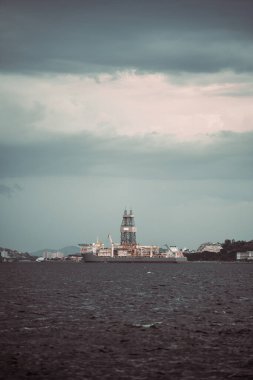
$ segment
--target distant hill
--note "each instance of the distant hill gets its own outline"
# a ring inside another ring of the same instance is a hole
[[[77,253],[79,253],[80,249],[78,246],[65,246],[67,247],[59,248],[60,249],[45,248],[31,253],[32,256],[42,256],[44,251],[52,252],[59,251],[63,253],[67,256],[67,255]]]

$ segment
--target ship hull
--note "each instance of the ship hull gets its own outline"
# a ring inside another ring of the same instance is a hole
[[[99,263],[103,262],[112,263],[178,263],[177,259],[170,257],[158,257],[130,256],[113,256],[115,257],[107,256],[98,256],[92,253],[84,253],[86,254],[82,254],[84,262],[91,263]]]

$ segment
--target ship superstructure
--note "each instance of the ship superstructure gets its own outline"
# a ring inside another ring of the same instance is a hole
[[[123,246],[136,245],[136,230],[134,216],[132,210],[128,213],[126,209],[125,210],[123,216],[120,230],[121,234],[121,245]]]
[[[100,261],[108,262],[176,262],[175,258],[166,253],[160,253],[159,246],[153,245],[138,245],[136,239],[136,230],[134,215],[132,210],[128,211],[125,209],[123,214],[122,221],[120,228],[120,236],[121,238],[120,243],[114,243],[110,234],[108,236],[111,246],[110,248],[105,248],[101,242],[97,241],[97,243],[89,244],[79,244],[81,253],[85,262],[102,262]]]

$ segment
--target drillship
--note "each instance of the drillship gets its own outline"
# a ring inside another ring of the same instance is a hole
[[[176,263],[185,259],[182,254],[181,260],[170,252],[159,253],[159,246],[154,246],[140,245],[136,243],[136,232],[137,230],[135,224],[134,215],[131,209],[128,213],[126,209],[124,212],[120,229],[121,236],[121,240],[120,244],[114,243],[110,235],[108,235],[111,244],[111,248],[105,248],[103,243],[98,240],[96,243],[90,244],[79,244],[81,253],[85,262],[98,262],[121,263],[141,263],[145,262],[162,263]]]

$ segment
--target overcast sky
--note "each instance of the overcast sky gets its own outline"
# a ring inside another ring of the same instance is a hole
[[[0,246],[31,251],[43,248],[57,248],[82,242],[93,242],[98,238],[108,245],[107,236],[110,232],[115,242],[120,240],[119,228],[125,207],[133,209],[136,221],[138,242],[144,244],[167,244],[194,249],[204,242],[222,242],[226,239],[252,240],[253,186],[253,2],[249,0],[121,0],[42,0],[0,0]]]

